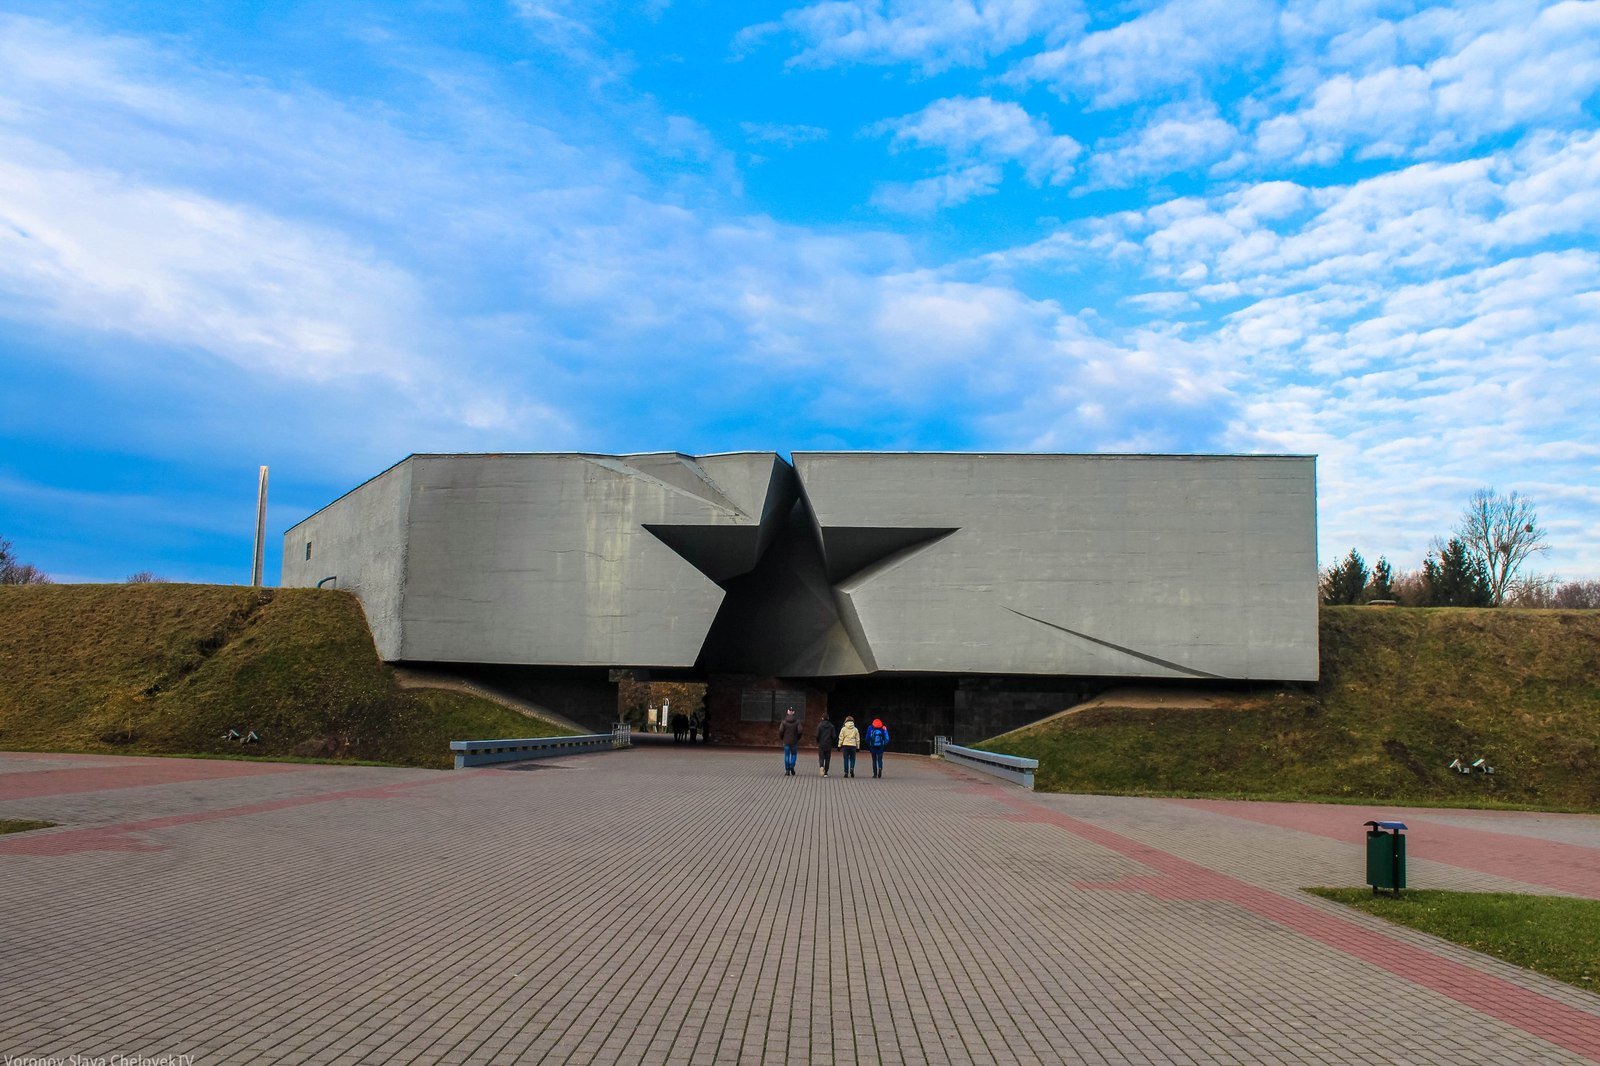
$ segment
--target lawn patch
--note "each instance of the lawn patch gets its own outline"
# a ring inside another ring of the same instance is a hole
[[[0,835],[14,833],[25,832],[38,829],[51,827],[58,824],[46,821],[30,820],[0,819]]]
[[[1591,992],[1600,992],[1600,900],[1502,893],[1472,893],[1437,890],[1408,890],[1397,897],[1354,888],[1311,888],[1309,892],[1518,965]]]

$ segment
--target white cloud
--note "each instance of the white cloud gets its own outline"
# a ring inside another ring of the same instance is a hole
[[[884,183],[873,192],[872,202],[877,206],[896,213],[915,215],[928,214],[997,192],[1004,180],[1001,168],[992,164],[975,164],[909,183]]]
[[[1181,312],[1184,320],[1159,338],[1098,326],[1092,343],[1118,371],[1110,390],[1191,373],[1208,401],[1201,409],[1228,419],[1216,442],[1227,450],[1317,452],[1324,555],[1352,547],[1415,567],[1430,536],[1448,529],[1468,492],[1486,483],[1510,486],[1587,484],[1593,476],[1592,411],[1600,406],[1600,259],[1592,240],[1600,224],[1600,133],[1570,135],[1534,134],[1504,151],[1447,164],[1417,164],[1350,184],[1318,188],[1292,182],[1265,182],[1207,196],[1188,197],[1078,225],[1015,253],[981,260],[985,270],[1058,264],[1089,271],[1114,260],[1139,268],[1149,288],[1124,304],[1153,318]],[[1034,409],[1039,442],[1058,442],[1082,426],[1082,408],[1100,395],[1079,396],[1067,385],[1051,412]],[[1572,539],[1551,556],[1550,565],[1573,573],[1600,573],[1600,548]],[[1550,514],[1592,515],[1593,504],[1566,497],[1549,503]],[[1142,355],[1162,353],[1162,374],[1141,377]],[[1147,445],[1160,437],[1147,431],[1127,438]],[[1178,417],[1169,392],[1162,417]]]
[[[1231,198],[1226,217],[1237,225],[1249,225],[1260,222],[1275,222],[1301,211],[1310,200],[1310,190],[1296,183],[1285,181],[1269,181],[1248,186]]]
[[[1083,17],[1076,3],[1054,3],[1049,0],[827,0],[790,10],[777,21],[754,26],[741,33],[735,47],[747,50],[760,40],[782,32],[794,38],[800,46],[790,63],[805,66],[827,66],[846,63],[889,64],[909,63],[931,73],[952,67],[978,64],[1040,34],[1081,23]]]
[[[914,114],[879,124],[875,132],[891,133],[894,147],[930,148],[944,153],[948,164],[944,174],[911,184],[881,188],[875,198],[882,205],[902,210],[930,210],[959,203],[997,190],[1003,164],[1020,164],[1028,181],[1035,185],[1065,183],[1073,173],[1073,163],[1083,149],[1073,138],[1054,134],[1045,120],[1032,116],[1015,103],[980,97],[943,99]]]
[[[596,35],[592,27],[580,17],[581,13],[575,4],[561,0],[511,0],[512,9],[541,33],[562,41],[592,40]]]
[[[947,402],[951,375],[963,376],[975,405],[956,417],[976,423],[987,407],[1004,407],[1050,351],[1059,310],[1002,282],[956,280],[918,269],[902,240],[873,232],[831,236],[720,210],[717,190],[689,182],[655,186],[627,156],[536,129],[527,133],[478,104],[471,134],[436,130],[415,141],[400,120],[358,115],[313,96],[284,97],[253,81],[195,72],[146,46],[36,29],[32,73],[0,72],[0,134],[6,140],[0,177],[0,318],[147,342],[146,381],[196,408],[241,413],[220,395],[249,383],[290,403],[273,425],[343,454],[386,452],[530,442],[616,448],[676,446],[710,414],[705,404],[671,406],[640,426],[617,425],[618,407],[652,408],[686,380],[717,381],[718,403],[753,403],[779,384],[821,397],[850,381],[849,409]],[[1043,183],[1063,178],[1077,146],[1015,108],[980,100],[977,109],[931,111],[905,127],[903,143],[1000,160]],[[704,124],[655,113],[646,162],[714,157],[719,150]],[[289,399],[297,385],[321,380],[318,393],[363,407],[362,419],[319,427],[311,398]],[[999,182],[999,164],[977,162],[944,176],[946,202],[972,195],[961,183]],[[779,441],[809,430],[818,413],[791,404],[793,425],[767,428]],[[256,424],[248,416],[205,423],[219,442]],[[484,168],[478,136],[510,156],[511,168]],[[83,344],[82,369],[93,374],[92,355],[116,346]],[[229,147],[198,167],[196,145]],[[22,101],[50,98],[47,122]],[[194,374],[208,362],[237,370]],[[350,449],[346,435],[371,438]]]
[[[1141,293],[1124,298],[1124,303],[1151,314],[1162,315],[1178,314],[1198,309],[1200,305],[1189,292],[1168,290]]]
[[[1232,124],[1221,118],[1213,105],[1178,104],[1161,110],[1154,118],[1134,133],[1096,145],[1088,166],[1089,182],[1087,188],[1128,187],[1144,179],[1197,169],[1222,160],[1230,154],[1238,140],[1238,135]]]
[[[1492,3],[1454,9],[1428,9],[1402,20],[1367,27],[1368,38],[1384,40],[1385,46],[1364,50],[1365,55],[1390,59],[1352,67],[1348,34],[1322,44],[1325,54],[1301,55],[1301,67],[1290,69],[1282,78],[1298,107],[1264,119],[1256,130],[1256,149],[1263,157],[1303,164],[1327,164],[1352,153],[1359,158],[1433,157],[1472,146],[1483,139],[1530,123],[1583,121],[1583,107],[1600,81],[1600,2],[1569,0],[1545,7],[1518,2]]]
[[[510,0],[510,10],[523,21],[534,42],[581,73],[591,86],[601,86],[617,82],[628,74],[634,65],[632,57],[611,47],[606,39],[608,26],[617,5],[615,0]],[[639,6],[647,17],[655,17],[670,4],[670,0],[645,0]]]
[[[102,329],[212,353],[254,370],[315,382],[343,376],[375,376],[408,382],[419,369],[406,341],[422,298],[415,280],[367,248],[358,247],[340,235],[178,189],[141,183],[113,172],[0,163],[0,285],[14,314],[43,314],[59,324]]]
[[[1236,72],[1250,67],[1270,53],[1275,44],[1277,15],[1273,6],[1261,0],[1171,0],[1113,27],[1074,37],[1060,46],[1031,57],[1017,65],[1016,78],[1049,84],[1064,96],[1086,99],[1095,108],[1110,108],[1148,98],[1158,90],[1200,84],[1220,71]]]
[[[792,148],[802,144],[825,140],[829,135],[828,130],[822,127],[802,124],[787,124],[748,122],[742,122],[740,128],[751,142],[761,144],[772,144],[787,148]]]
[[[1537,240],[1554,233],[1584,231],[1593,234],[1600,223],[1600,131],[1591,131],[1570,137],[1543,134],[1530,139],[1515,153],[1516,176],[1505,185],[1501,194],[1508,210],[1497,219],[1497,228],[1503,243],[1520,243]]]
[[[241,453],[245,436],[291,438],[307,462],[360,466],[418,448],[727,446],[719,427],[773,412],[742,444],[802,443],[832,429],[857,446],[923,446],[928,425],[955,425],[975,447],[1320,451],[1324,544],[1414,564],[1406,538],[1439,532],[1478,483],[1548,486],[1571,529],[1595,528],[1598,501],[1570,489],[1592,482],[1600,320],[1600,135],[1572,109],[1579,87],[1530,83],[1540,48],[1582,74],[1590,7],[1486,3],[1395,18],[1376,2],[1292,0],[1276,12],[1177,0],[1087,36],[1034,4],[815,3],[784,18],[806,64],[902,62],[932,73],[921,101],[866,107],[902,117],[873,128],[907,164],[928,151],[933,165],[875,189],[881,207],[923,213],[1020,186],[1058,187],[1083,178],[1134,190],[1060,204],[1084,217],[1025,247],[986,255],[988,235],[971,235],[958,263],[930,263],[933,226],[897,237],[840,217],[827,229],[788,225],[742,207],[718,135],[729,115],[669,114],[642,93],[568,125],[561,103],[509,106],[466,65],[426,71],[427,100],[387,99],[383,112],[223,72],[169,50],[11,19],[0,40],[0,329],[41,324],[70,339],[53,352],[85,377],[136,348],[150,394],[183,395],[211,421],[166,417],[131,447],[189,449],[196,435]],[[1062,94],[1109,110],[1073,124],[981,93],[996,84],[953,69],[1060,30],[1034,72]],[[1270,160],[1323,159],[1368,155],[1363,180],[1332,184]],[[749,125],[747,143],[818,144],[821,127]],[[1600,548],[1573,543],[1551,565],[1600,574]],[[1177,173],[1195,194],[1151,203],[1141,184]],[[1025,232],[1037,210],[996,201],[996,217]],[[1258,87],[1230,100],[1216,88],[1243,71]],[[1487,131],[1509,131],[1510,147],[1462,148]],[[271,420],[230,396],[269,396]],[[1087,161],[1077,138],[1104,131]],[[545,13],[588,19],[571,3]]]

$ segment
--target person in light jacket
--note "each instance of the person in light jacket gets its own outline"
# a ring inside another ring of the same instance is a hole
[[[845,777],[854,778],[856,756],[861,743],[861,736],[852,716],[846,716],[844,723],[839,732],[838,745],[843,757],[843,772]]]
[[[819,758],[819,776],[825,777],[829,776],[832,751],[836,743],[837,737],[836,729],[829,718],[823,717],[818,727],[816,736]]]
[[[801,723],[792,707],[787,709],[784,717],[779,724],[779,738],[784,747],[784,755],[785,775],[794,776],[801,733]]]

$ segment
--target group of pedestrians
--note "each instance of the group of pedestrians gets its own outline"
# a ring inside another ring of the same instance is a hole
[[[875,718],[864,734],[856,725],[853,716],[846,716],[843,726],[836,729],[830,718],[824,717],[817,727],[816,740],[819,759],[819,776],[828,777],[830,773],[832,752],[837,747],[841,753],[843,762],[843,776],[854,778],[857,753],[864,746],[871,755],[874,778],[882,778],[884,755],[890,741],[889,732],[881,720]],[[803,723],[793,708],[788,708],[779,726],[779,738],[784,748],[785,776],[795,775]]]

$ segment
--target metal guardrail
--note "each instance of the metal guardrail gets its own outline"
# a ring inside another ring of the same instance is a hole
[[[1031,791],[1034,787],[1034,772],[1039,765],[1038,760],[1017,756],[988,752],[947,743],[943,745],[942,755],[945,759],[962,766],[1018,784]]]
[[[455,769],[467,768],[503,762],[518,761],[607,750],[629,746],[626,735],[623,743],[619,745],[617,733],[541,738],[451,741],[450,748],[455,754]]]

